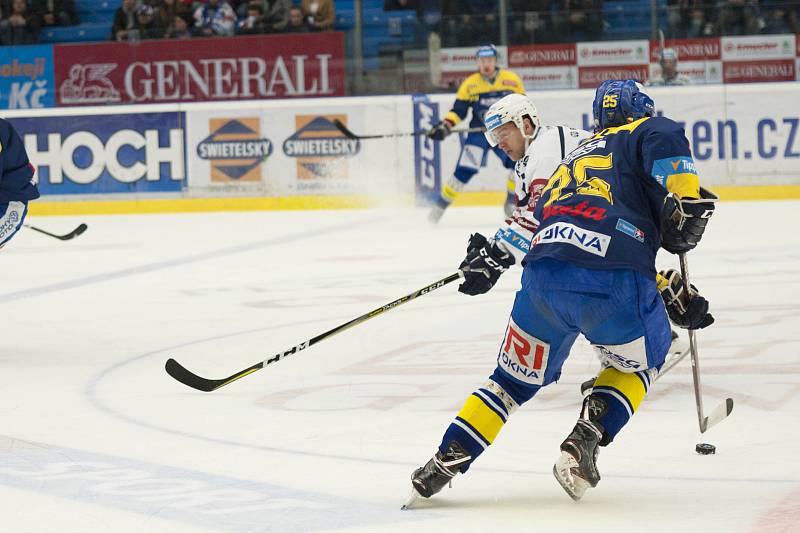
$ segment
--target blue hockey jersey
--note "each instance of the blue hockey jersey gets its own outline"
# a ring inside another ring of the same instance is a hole
[[[34,168],[30,163],[22,141],[18,134],[7,120],[0,119],[0,203],[7,203],[13,201],[27,202],[40,197],[36,182]]]
[[[623,126],[605,129],[586,140],[566,157],[549,180],[534,210],[534,216],[540,223],[524,262],[550,257],[588,268],[605,269],[631,269],[655,276],[655,257],[661,242],[660,227],[661,209],[668,190],[682,197],[699,198],[699,183],[688,142],[680,125],[664,117],[647,117]]]

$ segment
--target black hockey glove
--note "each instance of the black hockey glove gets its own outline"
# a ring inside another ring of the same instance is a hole
[[[714,211],[714,199],[703,198],[699,199],[681,199],[674,194],[670,194],[666,197],[661,214],[662,222],[661,233],[662,239],[661,246],[670,253],[677,254],[688,252],[696,247],[700,240],[710,217]]]
[[[452,124],[448,120],[444,120],[433,126],[426,134],[427,137],[434,140],[441,141],[445,139],[451,132]]]
[[[515,258],[511,253],[503,249],[495,243],[489,243],[483,235],[476,233],[471,236],[468,244],[466,257],[459,267],[464,273],[465,281],[460,285],[458,290],[464,294],[473,295],[483,294],[489,291],[497,281],[502,273],[515,263]]]
[[[666,271],[662,271],[658,274],[666,279],[666,285],[660,284],[659,289],[670,319],[675,325],[685,329],[702,329],[713,324],[715,318],[708,312],[709,302],[701,296],[694,285],[690,285],[689,296],[686,295],[681,274],[677,270],[671,269]]]

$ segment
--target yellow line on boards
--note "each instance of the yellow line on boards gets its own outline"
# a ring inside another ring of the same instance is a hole
[[[203,212],[290,210],[346,209],[378,206],[381,200],[368,196],[351,195],[347,196],[310,196],[199,198],[116,200],[49,201],[40,199],[29,203],[29,214],[36,216],[114,214],[174,213]],[[755,185],[751,186],[714,186],[708,187],[724,201],[784,200],[800,199],[800,185]],[[505,191],[461,192],[454,202],[454,206],[487,206],[500,205],[504,202],[506,195]],[[411,206],[411,199],[402,198],[402,204]]]
[[[245,197],[211,198],[152,199],[93,201],[54,201],[38,200],[30,202],[28,212],[32,215],[46,216],[55,215],[127,214],[234,211],[293,210],[362,208],[376,205],[376,201],[366,196],[293,196],[291,197]]]
[[[743,186],[709,186],[708,188],[720,197],[724,201],[784,200],[800,199],[800,185],[761,185]],[[485,192],[461,192],[454,202],[453,206],[482,206],[501,205],[506,197],[506,193],[497,191],[487,191]]]

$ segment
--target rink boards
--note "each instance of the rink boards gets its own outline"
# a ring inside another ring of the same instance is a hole
[[[6,115],[23,137],[32,162],[37,167],[43,199],[33,203],[32,212],[42,214],[340,208],[380,204],[403,205],[427,203],[455,168],[465,135],[455,133],[439,144],[422,136],[403,135],[374,139],[351,139],[334,126],[337,120],[359,135],[421,132],[440,120],[452,104],[453,94],[425,95],[124,106],[10,111]],[[774,83],[651,89],[659,112],[683,123],[702,180],[726,199],[800,198],[800,111],[792,102],[800,101],[800,83]],[[532,95],[544,122],[591,129],[592,90],[539,91]],[[459,202],[476,205],[499,202],[507,173],[491,153]]]

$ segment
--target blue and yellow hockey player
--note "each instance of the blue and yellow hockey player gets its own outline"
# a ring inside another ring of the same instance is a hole
[[[4,246],[21,228],[27,213],[27,205],[29,201],[39,197],[34,167],[30,163],[21,138],[8,121],[0,118],[0,247]]]
[[[656,281],[655,259],[659,246],[672,253],[685,253],[697,245],[715,205],[703,197],[687,140],[680,125],[667,118],[654,116],[654,103],[634,80],[604,82],[596,91],[593,109],[596,132],[565,157],[548,182],[532,211],[538,224],[523,262],[522,286],[517,294],[492,376],[471,395],[446,431],[434,457],[412,473],[412,502],[417,496],[429,497],[441,490],[457,473],[464,473],[495,439],[510,415],[542,388],[559,379],[563,365],[578,334],[586,336],[605,363],[585,401],[576,425],[560,446],[561,452],[553,468],[556,479],[575,501],[601,480],[596,463],[599,447],[609,445],[636,412],[664,362],[671,340],[668,316],[682,328],[700,329],[713,323],[706,300],[693,289],[680,296],[682,281],[676,271]],[[467,282],[491,288],[510,263],[495,244],[470,249],[462,266]]]
[[[453,127],[466,118],[471,108],[472,116],[469,124],[470,128],[478,128],[483,126],[484,115],[490,106],[504,96],[512,93],[525,94],[523,83],[517,75],[510,70],[498,68],[497,64],[498,54],[496,47],[490,44],[479,48],[476,52],[476,59],[479,71],[469,76],[459,87],[453,107],[446,115],[443,120],[434,126],[427,135],[432,139],[440,141],[449,135]],[[454,173],[441,187],[441,191],[429,215],[429,220],[435,223],[439,221],[445,210],[455,199],[459,193],[486,162],[489,151],[493,151],[501,160],[506,169],[513,170],[515,163],[498,147],[491,147],[481,131],[469,133],[463,143]],[[516,203],[515,184],[512,172],[509,172],[507,183],[506,213],[510,214]]]

